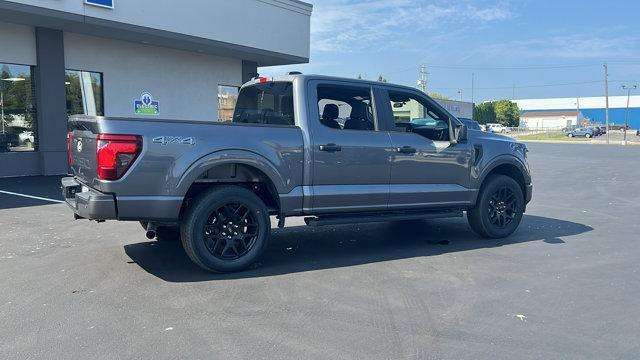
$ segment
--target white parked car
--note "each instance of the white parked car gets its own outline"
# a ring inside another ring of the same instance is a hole
[[[34,135],[33,131],[24,131],[19,134],[19,143],[27,146],[32,147],[34,143]]]
[[[510,129],[509,128],[497,123],[488,123],[490,124],[486,124],[487,130],[488,131],[495,133],[506,133],[510,132]]]

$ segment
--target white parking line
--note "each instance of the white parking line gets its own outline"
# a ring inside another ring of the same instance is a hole
[[[10,195],[16,196],[33,199],[51,202],[56,203],[63,203],[64,201],[53,199],[35,196],[24,194],[6,191],[0,190],[0,193]]]

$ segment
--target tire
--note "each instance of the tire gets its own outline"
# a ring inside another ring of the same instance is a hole
[[[570,138],[573,138],[574,135],[571,133],[570,132],[567,136]]]
[[[589,134],[585,134],[585,136],[587,139],[591,138],[591,135]]]
[[[156,241],[164,241],[169,242],[178,241],[180,238],[180,226],[160,226],[156,228]],[[140,224],[146,232],[148,222],[144,221],[140,221]]]
[[[203,193],[195,199],[186,211],[181,223],[181,238],[184,249],[191,260],[200,267],[210,272],[223,273],[235,272],[245,269],[251,265],[258,259],[265,249],[270,235],[270,220],[268,211],[263,201],[251,191],[235,186],[214,187]]]
[[[476,207],[467,211],[467,219],[472,229],[479,235],[485,238],[503,238],[512,234],[518,227],[522,219],[525,203],[522,189],[518,183],[513,179],[507,176],[501,175],[494,175],[485,180],[477,200]],[[500,201],[497,205],[496,198]]]

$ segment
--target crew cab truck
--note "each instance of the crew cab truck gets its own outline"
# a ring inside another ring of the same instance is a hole
[[[242,86],[231,122],[205,122],[75,116],[69,119],[68,154],[72,176],[62,179],[64,197],[78,219],[140,221],[151,238],[173,232],[178,233],[187,254],[200,267],[213,272],[230,272],[242,270],[255,262],[265,248],[270,234],[270,216],[276,215],[282,228],[286,217],[303,216],[309,226],[463,216],[465,210],[471,228],[483,237],[500,238],[508,236],[515,231],[532,196],[532,184],[525,145],[503,136],[469,129],[425,94],[415,89],[386,83],[297,74],[273,78],[257,78]]]

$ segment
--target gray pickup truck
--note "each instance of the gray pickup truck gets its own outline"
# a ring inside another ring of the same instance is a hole
[[[525,145],[503,136],[469,129],[430,98],[416,89],[384,83],[298,74],[273,78],[257,78],[241,87],[232,122],[204,122],[76,116],[69,119],[68,158],[73,176],[62,179],[63,194],[77,219],[139,221],[144,225],[148,238],[161,237],[173,232],[179,237],[188,256],[200,267],[213,272],[238,272],[255,262],[265,248],[270,234],[270,216],[276,216],[282,228],[286,217],[303,216],[309,226],[463,216],[465,210],[472,229],[483,237],[500,238],[508,236],[516,230],[533,192]]]

